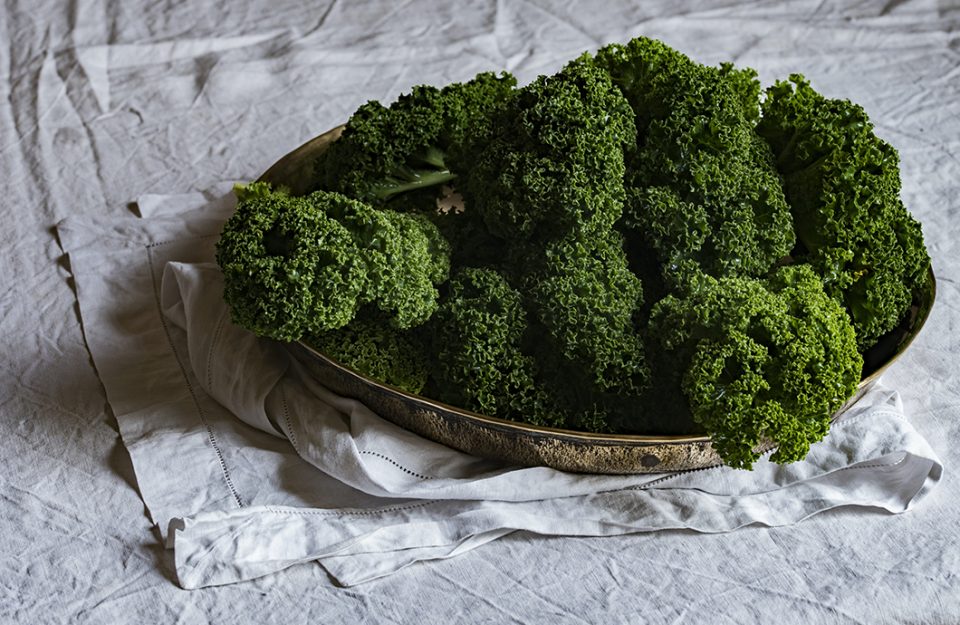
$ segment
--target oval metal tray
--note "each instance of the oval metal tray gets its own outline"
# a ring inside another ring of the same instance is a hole
[[[547,466],[566,471],[611,474],[646,473],[698,469],[722,464],[708,437],[702,435],[660,436],[596,434],[530,425],[483,415],[405,392],[368,378],[326,356],[304,342],[289,344],[290,351],[318,381],[339,394],[359,400],[379,415],[402,427],[432,440],[474,455],[526,466]],[[931,268],[925,286],[914,294],[914,303],[907,318],[865,355],[865,373],[856,393],[835,416],[840,414],[869,389],[889,366],[901,356],[924,325],[935,298],[936,282]],[[261,176],[260,180],[287,187],[294,195],[308,192],[315,160],[343,132],[341,126],[314,138],[283,157]],[[769,443],[758,450],[773,448]]]

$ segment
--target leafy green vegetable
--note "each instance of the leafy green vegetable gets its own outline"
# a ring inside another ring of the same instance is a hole
[[[316,192],[307,197],[350,232],[363,259],[368,279],[360,298],[360,303],[370,303],[385,313],[392,324],[399,328],[409,328],[425,322],[436,309],[439,294],[435,285],[446,281],[449,273],[449,245],[436,228],[425,216],[376,209],[369,205],[334,193]]]
[[[274,192],[263,182],[236,188],[239,201],[236,212],[225,225],[217,247],[217,261],[224,275],[225,285],[224,297],[231,310],[234,322],[264,336],[280,340],[296,340],[305,332],[319,332],[343,326],[352,319],[358,308],[362,295],[368,288],[368,273],[351,233],[341,224],[328,216],[307,198],[292,197],[281,191]]]
[[[904,318],[930,264],[919,227],[901,203],[897,151],[876,137],[863,109],[846,101],[823,98],[799,75],[768,88],[762,101],[756,71],[731,65],[705,66],[656,40],[639,38],[575,58],[558,72],[519,88],[511,75],[486,73],[444,88],[419,85],[390,105],[369,101],[352,115],[342,135],[316,163],[311,193],[301,198],[259,182],[238,188],[238,212],[226,223],[217,252],[234,321],[261,335],[287,341],[304,338],[333,358],[387,384],[491,416],[568,429],[653,434],[707,433],[730,466],[751,467],[760,445],[775,444],[777,463],[798,460],[827,432],[831,416],[855,391],[863,365],[862,353]],[[439,210],[452,192],[464,201],[454,209]]]
[[[559,236],[588,223],[597,228],[609,228],[621,215],[624,196],[623,183],[624,168],[623,148],[636,140],[632,112],[626,100],[604,72],[588,63],[573,63],[552,76],[542,77],[518,91],[494,120],[492,138],[475,154],[476,162],[468,172],[462,191],[467,205],[480,213],[490,231],[498,237],[514,241],[528,239],[536,233],[548,237]]]
[[[489,119],[508,99],[517,81],[509,74],[482,73],[467,83],[455,84],[442,89],[424,85],[418,86],[388,107],[376,101],[367,102],[352,115],[340,139],[333,144],[317,165],[318,187],[374,203],[383,202],[400,193],[448,183],[456,177],[447,161],[469,161],[489,130]]]
[[[608,71],[634,108],[638,137],[636,150],[628,156],[627,195],[623,227],[637,231],[653,251],[668,284],[675,284],[680,268],[697,266],[714,275],[762,275],[790,251],[795,241],[789,211],[768,148],[752,130],[758,113],[760,87],[753,70],[737,70],[726,64],[717,69],[699,64],[658,41],[639,37],[626,45],[613,44],[600,50],[592,62]]]
[[[391,385],[410,393],[419,393],[425,386],[428,376],[428,362],[419,342],[408,333],[397,329],[376,315],[360,316],[343,328],[305,337],[305,341],[324,354],[371,378]]]
[[[527,325],[526,315],[520,294],[509,285],[502,275],[490,269],[462,268],[450,281],[447,294],[435,317],[436,377],[441,400],[479,412],[544,425],[560,425],[564,418],[552,407],[550,399],[535,381],[536,365],[532,358],[525,354],[522,346]]]
[[[758,130],[774,149],[793,213],[797,235],[804,248],[800,257],[819,273],[829,293],[845,305],[852,318],[862,351],[870,347],[885,333],[893,329],[909,310],[913,293],[921,285],[930,262],[918,223],[906,210],[900,198],[899,156],[893,147],[876,136],[863,108],[846,100],[828,99],[816,92],[802,76],[792,75],[789,82],[778,82],[768,90]]]
[[[635,326],[635,319],[643,300],[641,281],[629,270],[620,235],[612,231],[601,234],[575,234],[546,244],[541,256],[529,261],[530,271],[524,276],[523,287],[529,301],[529,308],[543,326],[549,339],[549,349],[556,350],[560,358],[580,370],[597,392],[633,396],[638,396],[646,386],[648,374],[641,337]]]
[[[748,468],[758,456],[753,449],[766,439],[772,439],[779,448],[771,459],[776,462],[791,462],[804,458],[811,444],[826,435],[831,416],[856,389],[863,361],[856,348],[856,336],[841,306],[824,292],[822,282],[808,266],[783,267],[766,280],[738,277],[715,278],[702,274],[690,280],[681,294],[664,298],[653,309],[649,333],[666,358],[674,358],[673,370],[683,371],[682,386],[694,420],[712,437],[713,444],[728,465]]]
[[[225,225],[217,249],[217,261],[225,275],[225,300],[230,305],[235,322],[261,335],[285,341],[297,340],[304,334],[340,328],[352,320],[361,305],[369,303],[382,310],[397,328],[408,328],[425,322],[436,309],[438,294],[435,285],[446,281],[449,271],[449,245],[425,216],[383,211],[336,193],[317,191],[305,197],[294,197],[259,182],[237,188],[238,209]]]

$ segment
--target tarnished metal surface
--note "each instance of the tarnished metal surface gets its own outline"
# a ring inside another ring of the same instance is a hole
[[[706,436],[650,436],[583,433],[536,426],[484,416],[401,391],[367,378],[338,363],[303,343],[289,345],[291,353],[323,384],[338,394],[360,400],[376,413],[404,428],[430,439],[474,455],[499,459],[519,465],[543,465],[566,471],[611,474],[646,473],[695,469],[718,465],[721,461]],[[866,370],[857,392],[837,414],[841,413],[863,394],[908,347],[927,319],[935,297],[936,285],[931,268],[926,285],[917,293],[909,317],[868,353]],[[343,132],[341,126],[311,140],[278,161],[260,179],[276,185],[284,185],[294,193],[304,193],[316,159]]]

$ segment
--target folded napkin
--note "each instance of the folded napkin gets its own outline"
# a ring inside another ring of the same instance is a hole
[[[724,532],[755,524],[774,526],[790,524],[838,506],[858,506],[902,513],[921,499],[941,478],[942,466],[927,443],[906,420],[897,393],[876,387],[836,422],[825,440],[813,446],[807,460],[780,467],[762,458],[751,472],[722,467],[681,473],[628,476],[577,475],[540,467],[522,468],[479,459],[416,436],[378,417],[358,401],[338,396],[314,381],[279,343],[260,339],[232,324],[222,297],[222,278],[211,258],[220,226],[233,208],[230,193],[146,197],[140,204],[141,219],[100,222],[66,220],[57,227],[62,247],[68,252],[87,341],[135,468],[138,484],[153,521],[167,533],[181,586],[195,588],[253,579],[302,562],[317,561],[342,585],[352,585],[390,574],[414,562],[456,556],[518,529],[545,535],[598,536],[683,528],[701,532]]]

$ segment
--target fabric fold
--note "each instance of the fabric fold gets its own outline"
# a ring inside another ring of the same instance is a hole
[[[880,409],[840,424],[828,443],[817,445],[815,460],[823,461],[858,439],[867,429],[880,428],[901,433],[878,451],[879,456],[804,479],[777,485],[778,469],[764,459],[757,474],[733,480],[725,468],[677,474],[673,480],[614,491],[534,501],[430,500],[377,510],[332,512],[270,507],[209,514],[191,520],[173,535],[179,573],[185,588],[228,583],[275,572],[296,563],[317,560],[343,585],[353,585],[391,573],[418,561],[450,556],[517,530],[557,536],[605,536],[672,529],[687,529],[703,533],[721,533],[753,525],[775,527],[799,522],[815,514],[843,506],[861,506],[898,514],[908,509],[941,478],[942,468],[930,455],[929,445],[907,427],[900,414]]]

